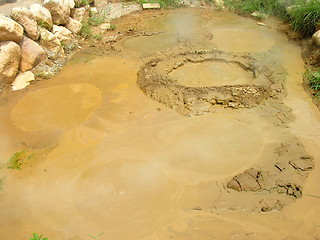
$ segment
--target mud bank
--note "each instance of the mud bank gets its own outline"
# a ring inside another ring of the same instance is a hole
[[[1,164],[5,164],[14,152],[25,150],[35,156],[22,162],[21,171],[2,168],[0,177],[3,181],[0,204],[0,235],[7,239],[22,239],[34,232],[42,233],[50,239],[83,240],[93,235],[99,239],[145,240],[184,239],[313,239],[319,237],[320,209],[317,199],[306,195],[319,196],[319,136],[320,114],[303,90],[301,73],[305,70],[299,48],[273,29],[257,25],[255,21],[228,13],[207,9],[182,9],[162,12],[139,12],[117,20],[119,39],[114,42],[101,42],[100,47],[89,48],[75,55],[59,74],[47,81],[41,81],[22,92],[7,95],[0,106]],[[212,71],[219,75],[224,66],[229,69],[228,79],[207,79]],[[148,44],[135,48],[140,43],[134,39],[141,36]],[[222,32],[227,34],[229,45],[223,45]],[[234,72],[241,71],[242,79],[232,78]],[[254,89],[258,95],[241,91],[247,88]],[[169,36],[170,44],[158,41]],[[180,28],[187,18],[189,28]],[[216,62],[227,64],[217,68]]]

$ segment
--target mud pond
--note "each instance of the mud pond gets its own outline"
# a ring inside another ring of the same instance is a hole
[[[231,13],[201,9],[181,9],[157,14],[136,13],[118,21],[119,26],[137,22],[145,29],[138,34],[124,37],[114,44],[114,51],[104,56],[89,57],[81,52],[75,55],[59,74],[50,80],[38,82],[25,91],[1,99],[0,112],[0,164],[6,167],[14,152],[22,165],[20,170],[3,167],[0,171],[1,186],[0,197],[0,238],[8,240],[28,239],[34,231],[53,240],[83,240],[87,239],[116,240],[165,240],[260,239],[303,240],[320,239],[320,173],[319,166],[320,150],[320,113],[302,87],[303,62],[300,56],[301,49],[272,27],[276,23],[267,21],[265,26],[258,25],[255,20],[237,16]]]

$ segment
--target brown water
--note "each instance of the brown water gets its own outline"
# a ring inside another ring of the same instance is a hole
[[[0,106],[1,121],[0,128],[0,162],[5,163],[14,152],[26,148],[38,154],[36,158],[30,160],[23,165],[21,170],[1,169],[0,178],[5,177],[2,191],[0,191],[0,239],[13,240],[30,238],[32,232],[42,233],[50,239],[70,240],[91,239],[90,234],[99,239],[143,240],[188,239],[204,240],[209,239],[316,239],[320,236],[320,208],[319,199],[305,196],[281,211],[264,214],[250,213],[246,211],[211,211],[219,197],[222,186],[217,181],[229,178],[252,166],[259,165],[259,158],[266,145],[280,140],[289,134],[296,134],[307,150],[315,159],[316,167],[308,179],[304,193],[320,196],[319,182],[320,171],[318,167],[320,138],[320,114],[301,86],[304,68],[299,47],[289,42],[278,32],[256,25],[253,20],[241,18],[229,13],[210,12],[200,21],[192,21],[194,28],[216,32],[227,25],[230,33],[236,31],[245,43],[253,40],[247,33],[257,31],[268,39],[266,44],[235,45],[237,51],[264,52],[268,55],[256,56],[262,58],[266,56],[280,61],[288,73],[286,85],[288,92],[285,102],[292,109],[296,118],[287,129],[276,128],[254,110],[231,110],[218,108],[215,113],[190,118],[182,116],[145,96],[136,85],[136,74],[143,62],[135,57],[110,56],[91,60],[84,63],[70,63],[53,79],[41,82]],[[173,17],[177,19],[201,18],[200,11],[182,11],[176,10],[178,14],[151,20],[156,30],[165,28]],[[218,47],[222,47],[226,40],[218,37],[212,39]],[[217,29],[211,24],[212,20],[216,23]],[[204,72],[195,67],[193,71]],[[235,202],[244,200],[234,198]],[[232,76],[235,70],[229,70]],[[250,205],[249,197],[246,201]]]
[[[251,72],[246,71],[239,66],[234,64],[219,62],[204,62],[200,63],[190,63],[183,66],[172,72],[169,76],[176,80],[178,84],[190,87],[204,87],[217,86],[230,85],[245,84],[249,84],[253,81],[253,76]]]

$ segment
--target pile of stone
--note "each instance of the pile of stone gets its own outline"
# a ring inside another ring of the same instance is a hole
[[[13,84],[12,90],[16,90],[21,89],[29,85],[35,78],[32,71],[42,62],[49,60],[54,61],[64,57],[64,50],[63,46],[73,41],[74,37],[73,35],[78,34],[82,26],[82,22],[89,18],[90,8],[90,1],[80,0],[44,0],[43,5],[37,4],[33,4],[26,8],[13,8],[9,16],[0,16],[0,88],[8,84]]]

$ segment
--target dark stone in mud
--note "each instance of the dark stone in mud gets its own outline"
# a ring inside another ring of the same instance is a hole
[[[238,55],[223,53],[219,51],[200,51],[196,52],[188,52],[169,57],[153,59],[144,65],[139,71],[137,84],[146,95],[153,99],[162,103],[183,115],[191,116],[214,112],[213,105],[219,105],[229,108],[250,108],[258,105],[270,97],[270,88],[271,84],[275,83],[271,72],[264,66],[258,66],[254,59],[245,55]],[[252,72],[253,78],[253,83],[249,85],[232,85],[205,87],[188,87],[179,84],[168,76],[169,73],[189,62],[196,63],[200,63],[206,61],[213,61],[236,64],[246,71]],[[272,97],[278,94],[272,92]]]

